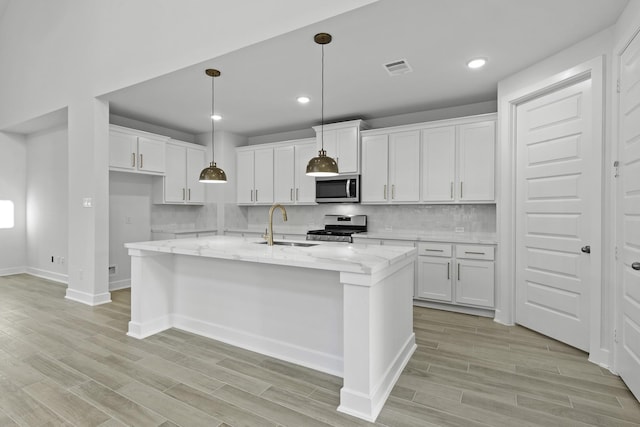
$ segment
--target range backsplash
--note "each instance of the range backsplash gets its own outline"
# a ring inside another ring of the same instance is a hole
[[[322,227],[324,214],[364,214],[368,216],[368,227],[370,231],[399,231],[406,230],[437,231],[455,231],[455,227],[463,227],[465,232],[486,232],[490,233],[496,231],[496,204],[430,205],[395,205],[391,206],[354,204],[324,204],[315,206],[286,206],[288,217],[287,226],[313,228]],[[269,206],[256,206],[247,208],[247,227],[252,228],[259,228],[267,223]],[[225,228],[242,228],[242,220],[237,224],[232,224],[233,220],[229,217],[230,221],[226,221]],[[278,216],[278,225],[282,221]]]

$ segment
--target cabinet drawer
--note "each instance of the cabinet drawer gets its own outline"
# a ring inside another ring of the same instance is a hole
[[[427,256],[451,257],[452,253],[452,244],[434,243],[427,243],[419,242],[418,245],[418,255]]]
[[[456,247],[456,258],[469,259],[494,260],[494,246],[486,246],[464,245],[460,245],[459,243]]]

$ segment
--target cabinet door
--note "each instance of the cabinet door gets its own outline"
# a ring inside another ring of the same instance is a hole
[[[389,136],[389,173],[390,195],[391,203],[396,202],[419,202],[420,192],[420,135],[419,131],[411,131],[409,132],[394,133]]]
[[[166,170],[164,181],[164,202],[169,203],[183,203],[186,201],[187,191],[185,183],[186,169],[186,151],[185,147],[175,145],[167,143],[166,148],[167,153]]]
[[[248,151],[237,151],[237,163],[236,172],[237,176],[236,179],[237,185],[236,190],[237,204],[253,204],[255,199],[254,194],[254,151],[246,150]]]
[[[165,141],[156,140],[142,137],[138,137],[138,170],[143,171],[161,173],[165,172]]]
[[[355,127],[348,127],[350,128],[338,129],[335,131],[336,147],[337,152],[335,160],[336,160],[340,174],[357,174],[359,171],[359,130]]]
[[[418,276],[416,298],[423,298],[448,302],[452,302],[452,287],[451,278],[452,258],[446,258],[423,256],[418,256]]]
[[[132,170],[136,170],[137,160],[137,137],[123,133],[114,131],[110,131],[109,138],[109,166],[115,168]]]
[[[274,152],[273,148],[268,148],[266,149],[256,149],[254,155],[254,198],[257,204],[272,204],[274,199],[274,169],[273,156]]]
[[[362,163],[361,186],[361,201],[372,203],[386,203],[388,199],[388,135],[363,136],[362,147]]]
[[[494,262],[462,259],[457,259],[456,284],[456,302],[459,303],[492,308],[494,305]]]
[[[295,199],[295,184],[294,180],[295,172],[295,160],[294,145],[289,146],[277,147],[274,150],[274,202],[279,203],[294,203]]]
[[[186,148],[186,173],[187,201],[188,203],[201,204],[205,202],[205,184],[199,182],[200,173],[206,165],[206,152],[204,149],[194,148]]]
[[[315,203],[315,178],[306,175],[306,167],[310,159],[316,155],[315,144],[311,143],[295,145],[295,183],[294,196],[296,203]]]
[[[445,201],[449,202],[454,200],[455,192],[455,127],[453,126],[422,130],[422,201]]]
[[[335,160],[338,156],[337,143],[337,136],[336,130],[324,130],[324,141],[322,140],[323,132],[319,131],[316,134],[316,145],[317,145],[315,157],[317,153],[323,146],[327,156],[331,157]]]
[[[495,131],[495,121],[484,122],[464,125],[459,125],[459,175],[458,196],[460,201],[494,201],[494,195]]]

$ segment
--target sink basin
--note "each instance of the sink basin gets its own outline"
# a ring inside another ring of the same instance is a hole
[[[310,247],[318,245],[317,243],[294,242],[277,241],[273,242],[274,245],[285,246],[306,247]],[[258,244],[265,244],[266,246],[267,242],[265,241],[263,242],[255,242]]]

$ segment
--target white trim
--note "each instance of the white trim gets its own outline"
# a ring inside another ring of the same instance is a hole
[[[442,303],[434,301],[415,299],[414,298],[413,305],[418,307],[431,308],[448,311],[479,316],[491,318],[494,318],[495,315],[494,310],[490,309],[467,306],[458,305],[452,304]]]
[[[116,281],[109,282],[109,291],[113,291],[117,290],[126,289],[131,287],[131,280],[130,278],[128,279],[124,279]]]
[[[512,144],[514,140],[516,111],[517,105],[557,89],[587,78],[592,80],[593,117],[601,120],[594,120],[593,137],[601,137],[596,143],[594,154],[604,149],[604,60],[602,55],[574,67],[502,96],[499,102],[499,130],[498,147],[500,158],[497,169],[498,185],[497,234],[499,247],[496,283],[498,290],[495,321],[511,326],[515,321],[515,204],[516,200],[514,180],[516,175],[515,151]],[[603,313],[602,300],[602,263],[604,259],[602,252],[602,209],[604,209],[602,186],[602,162],[594,162],[596,181],[592,183],[599,192],[601,210],[593,215],[592,228],[599,231],[593,237],[591,246],[597,249],[593,255],[600,256],[600,263],[594,263],[594,278],[590,292],[590,359],[596,363],[609,365],[609,352],[602,348],[601,326]],[[598,158],[595,154],[594,161]]]
[[[42,278],[53,281],[65,284],[68,284],[68,275],[51,271],[36,268],[32,267],[26,267],[26,273],[36,277]]]
[[[13,267],[0,269],[0,276],[6,276],[26,273],[26,267],[24,266],[21,266],[17,267]]]
[[[78,302],[88,305],[93,306],[104,304],[111,302],[110,293],[108,292],[101,294],[91,294],[67,288],[65,299],[67,299]]]

